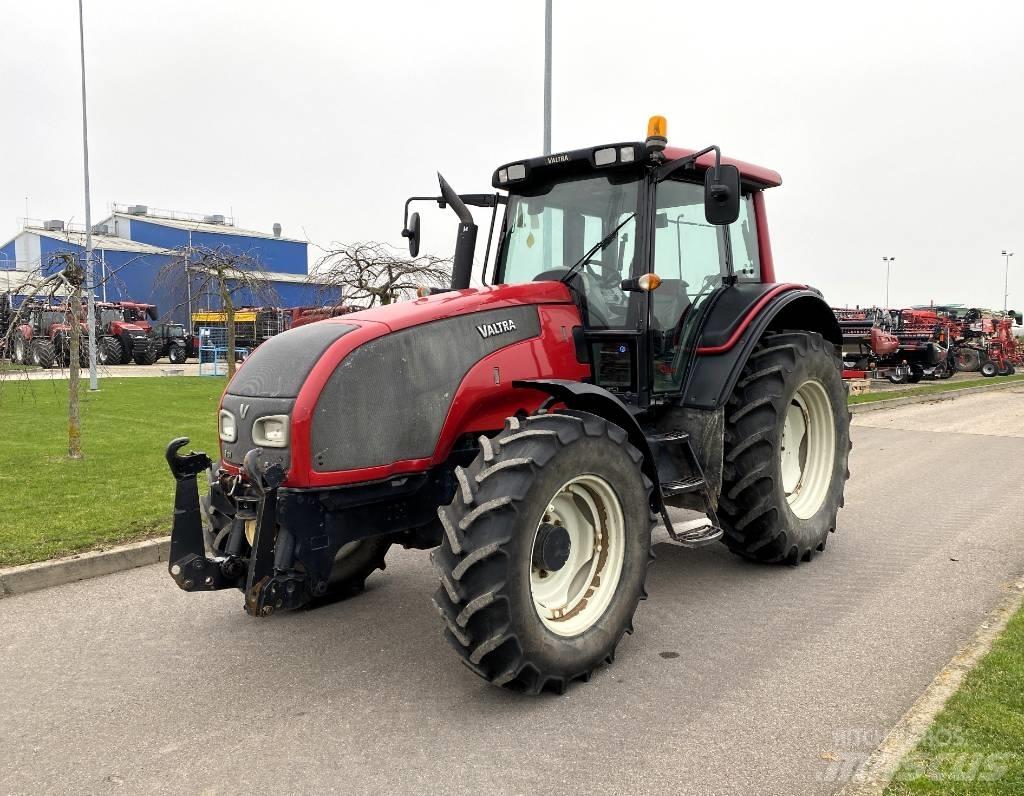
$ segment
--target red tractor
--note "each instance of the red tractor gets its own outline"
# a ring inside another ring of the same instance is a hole
[[[12,362],[23,364],[32,364],[46,369],[67,364],[70,350],[70,336],[71,327],[68,321],[69,311],[67,304],[59,305],[49,304],[41,300],[32,299],[23,303],[12,315],[13,326],[10,345]],[[82,366],[88,365],[88,329],[83,320],[79,325],[80,338],[79,361]]]
[[[97,302],[95,306],[96,315],[97,361],[104,366],[126,364],[132,361],[139,365],[151,365],[155,363],[158,355],[157,346],[150,338],[149,332],[151,328],[148,318],[143,324],[128,320],[125,313],[130,313],[134,319],[138,317],[138,306],[152,306],[117,302]]]
[[[561,690],[611,659],[643,596],[655,520],[661,518],[673,540],[688,547],[723,541],[733,552],[755,561],[797,564],[824,550],[843,500],[850,440],[846,389],[840,375],[841,331],[820,293],[802,284],[776,283],[763,192],[782,181],[775,171],[720,157],[717,146],[697,151],[666,147],[663,118],[653,118],[646,142],[609,144],[507,163],[493,172],[494,194],[459,195],[442,179],[437,203],[459,217],[450,289],[288,330],[257,348],[225,389],[219,411],[220,456],[216,464],[202,452],[181,453],[187,438],[172,440],[165,453],[177,486],[168,572],[186,592],[239,588],[248,614],[261,617],[360,589],[393,544],[430,550],[440,584],[434,599],[448,641],[466,667],[491,683],[522,691]],[[467,205],[493,209],[504,208],[489,285],[470,288],[477,228]],[[407,202],[404,235],[417,255],[421,223]],[[698,509],[707,519],[681,523],[672,506]],[[209,470],[210,493],[201,503],[196,478]]]

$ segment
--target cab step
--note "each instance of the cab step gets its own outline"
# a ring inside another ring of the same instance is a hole
[[[723,530],[704,517],[699,519],[676,525],[671,534],[673,541],[682,546],[690,548],[702,547],[719,541],[723,535]]]
[[[705,488],[705,481],[703,476],[686,478],[662,483],[662,493],[665,498],[673,497],[678,495],[700,491]]]
[[[647,442],[652,453],[659,478],[661,513],[668,534],[674,542],[687,547],[698,547],[718,541],[723,535],[715,509],[715,501],[700,464],[692,448],[689,435],[683,431],[675,430],[647,435]],[[675,526],[670,518],[666,501],[691,493],[698,493],[706,517]]]

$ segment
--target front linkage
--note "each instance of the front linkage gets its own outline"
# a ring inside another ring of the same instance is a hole
[[[176,483],[175,504],[169,558],[169,573],[182,590],[191,591],[243,588],[245,595],[245,610],[252,616],[265,617],[280,609],[293,609],[309,601],[314,595],[305,574],[294,572],[275,573],[275,534],[277,526],[277,492],[285,474],[277,463],[261,469],[258,464],[262,449],[253,449],[245,456],[243,468],[247,483],[243,484],[238,476],[223,475],[210,483],[213,500],[229,494],[234,504],[228,539],[222,556],[206,558],[197,480],[198,473],[211,470],[212,462],[205,453],[192,451],[178,456],[178,451],[190,442],[188,438],[177,438],[168,445],[166,457]],[[245,536],[246,523],[255,522],[255,527],[247,567],[241,555]]]

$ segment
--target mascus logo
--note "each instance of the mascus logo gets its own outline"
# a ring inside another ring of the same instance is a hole
[[[548,164],[553,164],[561,162],[565,162],[569,160],[568,154],[560,154],[547,157],[545,162]]]
[[[514,331],[516,330],[516,326],[513,320],[509,319],[489,324],[483,324],[476,327],[479,334],[485,339],[489,337]]]

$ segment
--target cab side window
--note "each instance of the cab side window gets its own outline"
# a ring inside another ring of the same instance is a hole
[[[756,219],[751,195],[747,194],[742,198],[739,218],[729,228],[730,241],[732,252],[734,274],[740,282],[760,282],[760,262],[757,238]]]

